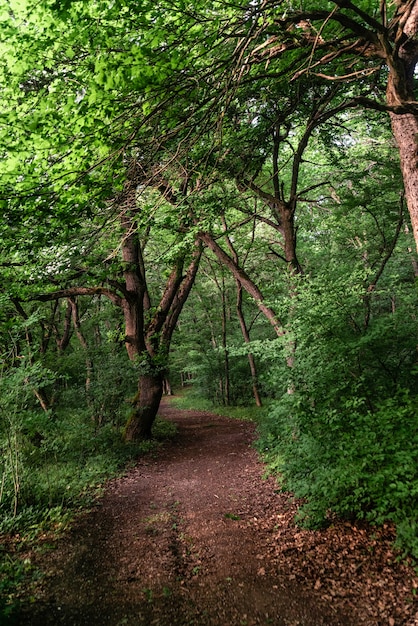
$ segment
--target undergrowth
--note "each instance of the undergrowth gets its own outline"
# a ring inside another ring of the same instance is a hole
[[[172,397],[171,402],[176,408],[185,410],[206,411],[223,416],[246,421],[250,421],[258,423],[267,409],[264,407],[258,407],[254,405],[250,406],[230,406],[215,404],[206,398],[200,397],[194,393],[192,388],[182,389],[179,394]]]
[[[261,435],[258,445],[271,471],[276,474],[282,487],[304,501],[299,511],[298,522],[310,528],[318,528],[331,522],[335,516],[349,520],[364,520],[372,524],[381,524],[387,521],[393,522],[397,530],[396,546],[403,557],[410,557],[418,564],[418,460],[417,399],[401,390],[396,396],[382,401],[371,411],[360,401],[347,400],[340,407],[338,412],[322,407],[319,411],[296,394],[279,402],[261,426]]]
[[[39,541],[49,537],[54,538],[65,530],[79,512],[93,506],[103,491],[106,481],[125,472],[139,456],[149,453],[177,432],[175,425],[157,418],[153,428],[154,438],[149,441],[127,444],[122,440],[120,427],[109,423],[99,426],[87,415],[81,415],[80,411],[68,411],[47,419],[42,414],[23,417],[24,428],[16,430],[16,436],[13,440],[13,468],[4,461],[0,506],[0,623],[13,623],[14,609],[19,597],[19,588],[23,583],[27,586],[40,575],[32,566],[29,554]]]

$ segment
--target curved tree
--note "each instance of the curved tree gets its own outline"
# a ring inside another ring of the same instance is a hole
[[[418,134],[418,105],[416,96],[414,75],[418,57],[418,5],[416,0],[399,0],[389,3],[384,0],[378,3],[344,0],[337,0],[319,3],[313,0],[296,9],[288,2],[279,3],[267,2],[263,10],[263,33],[249,51],[243,63],[243,72],[249,74],[254,64],[259,65],[264,76],[276,81],[285,75],[290,82],[297,82],[301,77],[308,76],[319,82],[339,83],[343,85],[348,105],[372,108],[389,114],[394,138],[398,146],[407,202],[416,244],[418,249],[418,155],[416,138]]]
[[[301,269],[296,250],[295,208],[302,192],[297,188],[304,152],[318,126],[335,119],[348,108],[366,106],[389,113],[400,150],[407,200],[413,227],[418,242],[416,119],[413,76],[417,52],[414,36],[418,11],[413,0],[398,1],[390,12],[383,0],[379,11],[371,12],[367,2],[329,1],[317,8],[314,0],[295,10],[291,2],[239,2],[232,6],[214,2],[196,2],[191,10],[185,3],[123,1],[104,5],[100,2],[32,3],[28,1],[2,7],[5,37],[2,46],[1,82],[3,86],[0,175],[4,262],[31,267],[55,245],[55,252],[66,249],[64,264],[47,290],[28,277],[23,294],[27,298],[53,299],[66,296],[104,294],[122,309],[125,322],[125,342],[131,359],[140,361],[144,386],[139,398],[138,425],[133,419],[126,435],[147,434],[161,393],[161,361],[166,355],[174,325],[195,277],[200,253],[198,239],[213,251],[270,320],[279,336],[284,328],[259,288],[218,242],[223,233],[220,223],[225,207],[215,206],[209,190],[224,176],[260,197],[272,214],[271,226],[283,235],[284,259],[297,272]],[[71,245],[87,225],[112,232],[114,252],[95,257],[100,267],[77,266],[86,249],[82,244],[75,253]],[[172,235],[165,258],[171,270],[152,295],[147,279],[145,249],[164,229]],[[305,128],[293,150],[293,164],[286,191],[279,176],[279,144],[288,141],[288,118],[295,112],[304,120]],[[260,184],[259,173],[268,161],[273,166],[269,184]],[[251,157],[229,161],[237,145]],[[109,271],[109,254],[120,257],[116,271]],[[275,112],[271,101],[283,91],[283,104]],[[246,108],[254,109],[245,124],[241,116]],[[311,92],[316,101],[309,107],[306,101]],[[146,209],[140,200],[150,193]],[[307,83],[312,91],[300,97]],[[266,113],[263,125],[255,122]],[[342,84],[337,90],[329,82]]]
[[[128,3],[103,6],[99,3],[63,3],[50,7],[45,4],[20,3],[13,9],[2,7],[7,40],[2,43],[1,81],[5,97],[0,113],[4,129],[0,136],[1,163],[2,247],[3,276],[12,277],[14,264],[21,268],[19,288],[15,279],[6,286],[7,293],[21,301],[30,300],[46,301],[85,296],[106,296],[122,311],[125,325],[125,343],[130,358],[139,368],[139,392],[126,431],[127,440],[148,436],[159,404],[172,333],[195,278],[201,253],[201,245],[190,230],[187,205],[180,206],[188,191],[180,175],[177,190],[180,199],[175,207],[162,192],[157,194],[159,172],[167,167],[167,146],[172,147],[187,137],[186,123],[195,108],[202,109],[196,95],[195,74],[200,62],[196,52],[183,59],[181,37],[195,21],[197,30],[185,37],[190,42],[195,39],[197,52],[210,36],[204,33],[206,18],[201,24],[180,7],[177,11],[163,3]],[[150,284],[150,275],[155,274],[155,257],[159,254],[166,266],[157,284]],[[187,62],[188,68],[184,79],[173,89],[173,76],[182,74]],[[154,259],[146,253],[153,248]],[[174,119],[174,134],[169,128]],[[102,234],[108,234],[104,245]]]

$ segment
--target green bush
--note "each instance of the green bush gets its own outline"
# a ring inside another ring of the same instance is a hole
[[[44,430],[40,445],[34,445],[24,435],[19,442],[20,452],[18,507],[14,513],[12,484],[5,488],[0,506],[0,511],[3,515],[0,524],[0,531],[10,531],[11,527],[19,527],[23,521],[22,516],[26,510],[35,524],[44,524],[46,512],[53,509],[64,511],[76,507],[89,505],[106,479],[116,474],[130,462],[156,445],[158,441],[172,437],[176,429],[175,425],[157,420],[155,426],[155,441],[129,444],[123,441],[120,430],[109,424],[98,427],[90,420],[80,418],[75,412],[60,414],[61,420],[52,422],[48,430]]]
[[[418,514],[418,379],[416,365],[416,295],[413,280],[405,280],[400,286],[398,273],[388,274],[380,287],[371,293],[366,291],[368,275],[360,265],[353,262],[350,273],[339,258],[338,268],[330,260],[327,274],[299,278],[290,324],[295,348],[292,368],[288,368],[291,393],[286,393],[273,402],[260,427],[260,445],[271,470],[277,473],[283,487],[304,500],[298,520],[312,527],[328,523],[335,515],[350,519],[362,519],[379,524],[389,519],[397,526],[397,545],[418,560],[418,530],[416,521]],[[278,343],[276,359],[284,361],[282,345]],[[275,380],[274,372],[267,382],[273,388]]]
[[[31,577],[36,577],[36,573],[29,559],[22,559],[12,556],[0,547],[0,623],[4,626],[19,626],[15,615],[15,608],[17,604],[15,593],[16,587]]]
[[[334,514],[350,519],[365,519],[372,523],[381,523],[386,520],[391,520],[398,526],[398,543],[418,560],[418,539],[416,521],[418,510],[418,426],[417,421],[418,399],[409,397],[408,392],[401,391],[393,398],[383,401],[375,412],[360,412],[353,407],[346,406],[345,414],[332,411],[318,415],[312,408],[307,412],[300,405],[297,419],[289,417],[289,413],[283,411],[283,406],[268,417],[275,422],[275,430],[269,429],[260,442],[266,458],[274,470],[279,472],[284,486],[306,502],[300,509],[300,519],[312,528],[328,522]],[[288,409],[298,403],[291,397],[286,404]]]

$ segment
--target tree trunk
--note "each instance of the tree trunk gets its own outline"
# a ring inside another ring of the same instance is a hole
[[[242,287],[238,280],[236,280],[237,297],[236,308],[238,318],[241,330],[245,343],[250,344],[250,335],[247,326],[242,308]],[[251,375],[253,395],[257,407],[262,407],[262,402],[259,390],[257,372],[254,356],[250,351],[247,354]]]
[[[230,406],[230,370],[227,340],[227,306],[224,275],[222,277],[221,299],[222,305],[222,339],[224,375],[222,402],[225,406]]]
[[[206,232],[202,232],[199,237],[216,256],[222,264],[226,266],[231,272],[236,280],[238,280],[246,291],[254,300],[259,309],[266,317],[273,327],[277,335],[281,337],[285,335],[284,328],[278,319],[275,313],[269,306],[265,304],[263,296],[259,289],[242,268],[239,267],[235,262],[217,243],[211,234]]]
[[[166,396],[171,396],[173,393],[170,379],[167,373],[163,379],[163,394]]]
[[[413,0],[395,0],[398,10],[399,17],[395,39],[399,44],[395,49],[397,55],[388,58],[389,73],[386,96],[388,105],[393,106],[403,105],[409,102],[415,102],[415,71],[418,58],[418,44],[417,40],[418,26],[418,3]],[[415,242],[418,252],[418,116],[413,113],[396,114],[391,111],[390,116],[393,134],[399,149],[400,161],[405,190],[405,196],[411,220]]]
[[[140,374],[137,394],[134,405],[134,410],[129,419],[125,431],[125,441],[131,441],[150,438],[153,424],[162,398],[171,338],[181,311],[194,282],[202,252],[202,246],[197,241],[188,270],[183,274],[184,257],[177,259],[166,283],[163,294],[152,318],[145,324],[144,313],[148,305],[148,293],[145,276],[142,267],[142,253],[139,240],[135,233],[134,226],[125,216],[125,228],[127,233],[122,246],[123,259],[127,264],[124,272],[126,297],[122,302],[126,334],[125,341],[129,357],[134,363],[138,358],[140,367],[144,367],[147,373]]]
[[[159,407],[163,392],[163,374],[159,372],[140,375],[138,389],[138,393],[135,399],[134,410],[128,421],[125,430],[125,441],[135,441],[151,438],[152,427]]]
[[[47,396],[44,390],[40,387],[38,388],[32,387],[32,391],[39,402],[43,410],[47,413],[49,413],[51,406],[51,402]],[[33,356],[32,351],[34,346],[34,342],[33,337],[31,332],[28,327],[26,330],[26,341],[28,348],[28,358],[30,365],[33,365]],[[19,314],[24,320],[28,320],[29,318],[26,312],[23,308],[20,302],[17,298],[13,297],[12,296],[11,301],[15,307],[16,310]],[[29,384],[29,380],[25,379],[25,384]]]
[[[90,395],[90,391],[91,383],[94,371],[94,365],[92,360],[89,355],[89,351],[88,347],[87,342],[82,332],[80,323],[78,303],[75,298],[69,298],[68,301],[71,308],[72,313],[72,317],[73,323],[77,337],[85,353],[86,371],[86,377],[85,386],[87,397],[87,401],[89,405],[91,402]]]
[[[248,344],[250,343],[250,336],[245,319],[243,309],[243,288],[239,280],[235,277],[236,291],[236,311],[240,326],[244,341]],[[262,404],[257,377],[257,371],[254,356],[250,351],[247,354],[251,375],[253,395],[256,405],[261,408]],[[232,242],[227,233],[227,226],[225,218],[223,216],[222,220],[225,233],[225,238],[235,264],[238,266],[239,262],[238,254]],[[255,223],[254,223],[252,236],[254,239],[255,231],[254,233]],[[278,177],[275,177],[276,182],[275,185],[278,185]],[[277,164],[277,157],[274,163]]]
[[[390,115],[393,134],[399,150],[400,162],[403,178],[405,190],[405,195],[411,220],[415,242],[418,252],[418,121],[417,117],[411,114],[407,114],[399,115],[392,113]]]
[[[65,316],[64,321],[64,328],[61,338],[58,333],[58,329],[56,329],[56,341],[58,350],[61,355],[64,352],[68,346],[70,342],[71,336],[71,327],[72,311],[72,307],[70,302],[67,298],[67,307]]]

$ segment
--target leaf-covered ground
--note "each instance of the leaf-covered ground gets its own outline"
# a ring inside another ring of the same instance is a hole
[[[70,533],[61,539],[54,550],[30,556],[45,574],[19,616],[17,622],[29,626],[87,625],[92,626],[187,626],[251,626],[256,624],[282,626],[418,626],[418,579],[413,570],[398,561],[392,547],[393,531],[389,526],[379,530],[346,523],[338,523],[322,531],[301,530],[292,523],[297,506],[288,495],[280,492],[273,478],[263,479],[264,470],[253,447],[254,428],[252,424],[203,413],[175,410],[165,399],[161,413],[179,425],[178,436],[157,453],[142,460],[125,477],[112,481],[97,507],[80,518]]]

